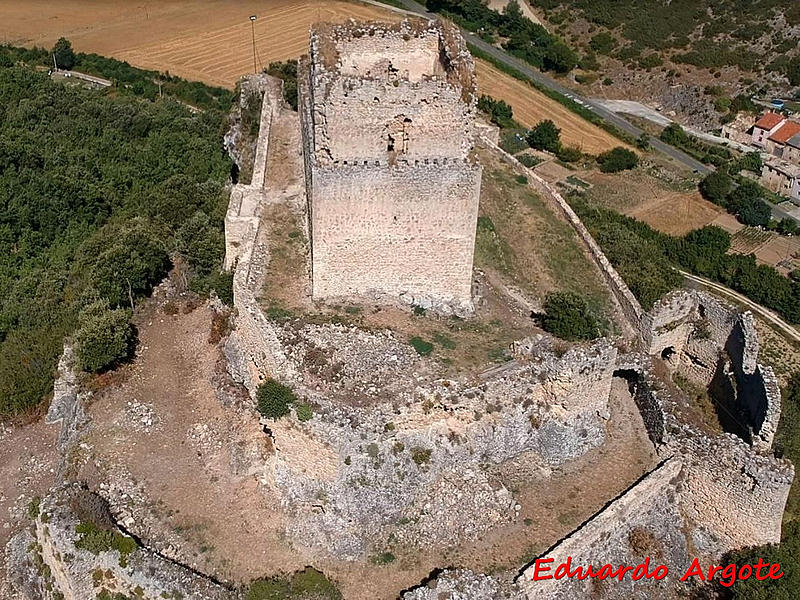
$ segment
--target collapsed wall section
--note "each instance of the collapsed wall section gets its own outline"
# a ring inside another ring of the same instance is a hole
[[[748,431],[742,432],[757,450],[765,452],[771,448],[780,415],[781,402],[779,385],[772,368],[758,363],[759,343],[752,312],[742,312],[709,294],[694,290],[680,290],[663,297],[642,320],[642,334],[649,354],[661,356],[678,373],[697,384],[709,387],[712,393],[726,397],[726,408],[737,413],[736,417]]]

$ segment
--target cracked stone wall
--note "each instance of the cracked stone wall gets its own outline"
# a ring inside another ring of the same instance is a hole
[[[239,597],[237,593],[161,556],[146,548],[138,548],[124,558],[117,550],[101,550],[96,553],[76,547],[76,526],[81,522],[74,510],[74,498],[85,493],[78,485],[67,485],[56,490],[42,500],[36,521],[33,543],[29,543],[27,550],[29,555],[23,560],[39,566],[35,576],[29,572],[27,578],[41,578],[45,599],[84,600],[95,597],[104,589],[112,594],[117,593],[132,597],[151,598],[174,597],[216,600],[233,600]],[[23,531],[22,538],[29,539],[31,534]],[[19,564],[16,569],[26,569],[25,564]]]
[[[695,556],[706,562],[716,560],[727,551],[753,545],[780,542],[782,516],[794,474],[793,466],[785,460],[759,454],[741,439],[729,433],[711,437],[684,420],[680,404],[687,399],[669,391],[654,377],[649,358],[633,354],[620,357],[616,373],[627,378],[650,435],[664,462],[539,558],[554,558],[552,568],[572,555],[573,566],[635,564],[650,556],[652,565],[666,564],[670,571],[670,579],[663,582],[627,580],[606,585],[573,579],[532,581],[534,562],[527,566],[516,582],[530,598],[565,599],[579,597],[614,598],[625,597],[675,597],[677,580]]]
[[[491,473],[509,460],[523,460],[527,469],[541,477],[549,476],[550,470],[604,442],[607,404],[616,352],[606,341],[573,350],[559,357],[542,347],[481,383],[413,377],[420,367],[413,359],[406,368],[392,369],[393,377],[417,384],[388,398],[383,403],[367,407],[351,406],[332,399],[330,392],[317,383],[313,388],[298,382],[294,390],[316,406],[315,418],[303,424],[291,419],[268,424],[275,441],[274,484],[281,494],[283,506],[293,517],[287,531],[297,544],[352,560],[379,550],[389,541],[423,549],[472,540],[492,528],[518,518],[519,505]],[[334,327],[312,326],[315,348],[329,350],[340,343]],[[403,355],[404,348],[387,337],[378,352],[383,356]],[[293,340],[293,355],[303,356],[305,341]],[[365,368],[361,377],[369,376],[375,369]],[[315,380],[304,374],[302,380],[312,384]]]
[[[323,27],[311,32],[310,58],[299,63],[299,87],[310,220],[312,267],[312,293],[315,298],[373,297],[411,295],[433,305],[444,304],[471,311],[471,276],[482,167],[471,156],[474,142],[475,92],[474,65],[463,40],[449,24],[415,19],[395,26],[357,23]]]
[[[675,568],[672,573],[691,564],[689,543],[679,525],[683,520],[676,499],[682,464],[680,459],[670,459],[659,466],[579,529],[542,556],[553,559],[548,574],[552,575],[558,565],[572,556],[571,569],[592,565],[598,568],[605,563],[632,565],[638,564],[650,555],[651,571],[657,564],[666,564]],[[516,581],[529,598],[546,598],[550,600],[571,600],[575,598],[605,598],[662,597],[675,585],[674,579],[658,581],[650,580],[632,581],[630,574],[621,582],[614,580],[607,584],[590,579],[565,578],[533,581],[534,564],[523,571]]]
[[[752,312],[742,312],[706,293],[693,290],[680,290],[663,297],[642,320],[642,332],[649,354],[663,356],[672,368],[691,380],[703,386],[712,385],[724,395],[731,398],[732,404],[750,429],[753,447],[766,453],[771,447],[780,415],[781,398],[779,384],[771,367],[758,363],[759,345]]]

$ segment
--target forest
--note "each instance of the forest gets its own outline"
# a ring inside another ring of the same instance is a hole
[[[467,29],[479,33],[488,43],[495,43],[499,37],[504,39],[502,46],[508,52],[538,68],[559,73],[567,73],[577,65],[579,56],[560,38],[548,32],[545,28],[529,19],[523,15],[516,1],[510,2],[502,13],[489,8],[484,0],[427,0],[426,6],[429,11],[440,13]]]
[[[790,0],[661,0],[646,2],[635,0],[531,0],[532,6],[544,10],[549,23],[557,26],[581,17],[587,21],[595,35],[590,45],[595,52],[612,56],[630,65],[637,65],[641,68],[660,65],[662,56],[667,55],[676,63],[683,63],[709,69],[733,66],[743,71],[771,71],[783,74],[795,85],[800,84],[800,57],[797,53],[797,37],[788,29],[800,25],[800,3]],[[767,46],[759,48],[753,43],[763,39]],[[788,27],[777,26],[784,21]]]
[[[221,142],[228,112],[213,108],[196,112],[169,98],[150,102],[145,88],[142,96],[116,93],[114,89],[99,91],[53,81],[47,75],[19,62],[26,59],[18,53],[10,60],[0,61],[0,177],[0,417],[35,411],[51,391],[55,369],[66,336],[90,337],[105,323],[111,328],[107,342],[121,349],[131,341],[130,312],[160,282],[176,259],[187,265],[189,286],[200,291],[217,290],[222,297],[229,297],[230,282],[220,271],[224,252],[223,221],[227,200],[225,189],[232,168]],[[110,358],[88,352],[81,363],[90,371],[108,367]],[[9,58],[7,47],[0,54]]]

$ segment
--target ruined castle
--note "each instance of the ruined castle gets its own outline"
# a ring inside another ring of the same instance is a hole
[[[473,156],[476,89],[473,61],[455,27],[440,22],[415,20],[393,25],[354,23],[319,27],[311,31],[310,56],[300,62],[298,80],[311,244],[312,295],[316,299],[368,296],[373,299],[403,296],[426,308],[441,303],[469,308],[471,298],[472,264],[482,169]]]
[[[223,343],[228,372],[255,397],[259,384],[269,377],[290,385],[300,400],[314,406],[313,416],[301,420],[295,406],[285,418],[260,422],[273,451],[250,458],[242,468],[281,512],[287,540],[312,560],[362,561],[387,549],[410,549],[420,556],[474,543],[498,531],[502,547],[536,535],[540,514],[527,519],[520,489],[544,487],[578,462],[623,464],[627,457],[601,453],[615,441],[617,422],[636,421],[648,453],[636,456],[637,478],[578,522],[565,521],[563,537],[537,552],[558,562],[569,555],[585,564],[636,563],[647,554],[680,572],[695,555],[712,562],[731,549],[780,541],[782,514],[794,475],[793,465],[771,452],[780,412],[780,394],[774,372],[761,364],[752,316],[704,293],[679,289],[645,311],[558,191],[487,140],[476,140],[503,158],[570,222],[604,276],[636,339],[629,346],[604,339],[568,347],[541,333],[512,343],[508,362],[480,373],[445,374],[395,331],[364,328],[316,319],[272,317],[260,300],[271,257],[266,209],[281,204],[299,215],[309,241],[310,294],[314,299],[410,297],[419,306],[471,305],[472,259],[482,169],[472,158],[475,85],[472,62],[457,32],[442,23],[415,21],[397,25],[355,24],[318,27],[311,35],[310,56],[299,62],[299,115],[285,105],[280,81],[262,74],[243,80],[240,104],[249,93],[261,97],[260,130],[254,143],[252,181],[233,186],[225,224],[227,268],[233,270],[233,330]],[[240,593],[180,565],[155,544],[137,550],[122,564],[116,550],[94,554],[75,545],[78,506],[98,503],[80,487],[67,486],[44,500],[31,529],[17,536],[7,551],[15,557],[17,588],[29,582],[73,600],[94,596],[96,584],[91,574],[100,568],[106,584],[125,594],[240,600]],[[531,581],[531,564],[489,576],[464,569],[435,571],[420,584],[400,592],[403,600],[510,600],[643,597],[675,598],[690,591],[668,582],[617,583],[601,588],[581,580]],[[48,421],[62,421],[64,446],[76,446],[83,409],[69,347],[65,349]],[[713,428],[671,379],[673,372],[702,387],[718,385],[730,401],[724,408],[742,425],[736,430]],[[145,539],[149,530],[132,518],[130,498],[105,489],[111,518]],[[593,486],[590,468],[576,472],[559,501],[569,501],[581,486]],[[242,142],[234,119],[229,147]],[[250,404],[242,408],[245,420],[257,418]]]

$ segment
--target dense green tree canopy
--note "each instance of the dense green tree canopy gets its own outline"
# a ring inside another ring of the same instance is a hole
[[[217,277],[224,251],[221,234],[225,203],[224,185],[231,168],[220,141],[226,115],[213,109],[195,114],[171,99],[154,103],[134,97],[112,97],[100,92],[52,81],[44,74],[23,66],[0,67],[0,414],[20,411],[37,404],[52,388],[52,374],[65,336],[76,332],[80,310],[100,298],[111,308],[130,308],[159,281],[170,267],[169,255],[180,254],[188,261],[194,278]]]
[[[550,120],[545,120],[540,122],[528,132],[526,140],[533,149],[545,150],[553,153],[557,153],[561,147],[560,136],[560,129]]]

